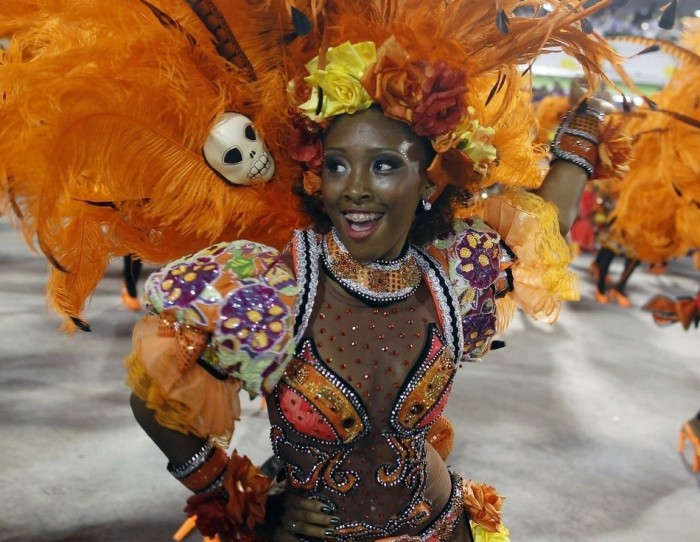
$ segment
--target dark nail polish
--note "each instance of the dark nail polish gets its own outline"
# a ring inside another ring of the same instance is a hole
[[[320,508],[320,511],[325,514],[329,514],[332,512],[332,508],[331,508],[328,506],[325,505]]]
[[[341,522],[340,523],[340,519],[336,517],[334,517],[330,519],[330,523],[335,527],[339,526]]]
[[[326,537],[334,537],[335,533],[335,531],[331,529],[327,530],[324,533]]]

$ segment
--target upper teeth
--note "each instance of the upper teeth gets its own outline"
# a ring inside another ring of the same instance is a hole
[[[355,222],[366,222],[379,219],[383,215],[380,213],[346,213],[345,216],[348,221]]]

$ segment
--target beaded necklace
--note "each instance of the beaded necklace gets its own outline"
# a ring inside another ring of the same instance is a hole
[[[361,263],[353,257],[337,236],[337,232],[334,228],[331,233],[324,236],[322,243],[322,260],[324,268],[328,275],[340,285],[347,293],[371,306],[384,306],[407,298],[415,292],[421,282],[421,274],[415,258],[415,249],[409,244],[397,260],[390,261],[378,260],[368,263]]]

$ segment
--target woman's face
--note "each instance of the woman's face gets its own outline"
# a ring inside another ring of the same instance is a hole
[[[322,194],[325,208],[343,243],[358,261],[390,260],[398,258],[404,246],[421,197],[429,195],[429,183],[426,173],[429,152],[426,142],[412,132],[405,124],[385,117],[379,110],[369,109],[360,113],[339,117],[327,132],[324,148],[324,163],[322,175]]]

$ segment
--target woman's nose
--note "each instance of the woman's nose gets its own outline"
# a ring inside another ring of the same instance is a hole
[[[345,196],[354,201],[358,201],[369,198],[371,195],[371,181],[368,175],[357,169],[350,172],[350,173],[346,179]]]

